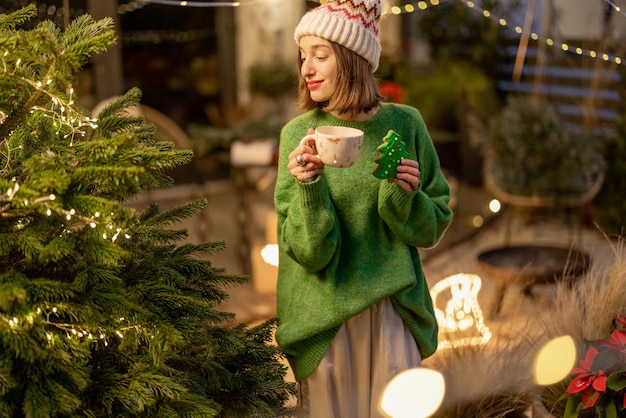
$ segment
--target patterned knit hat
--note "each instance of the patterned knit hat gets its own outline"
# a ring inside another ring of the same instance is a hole
[[[379,37],[378,21],[381,15],[381,0],[329,0],[326,4],[319,6],[305,14],[296,28],[294,38],[298,44],[301,37],[307,35],[314,35],[339,44],[353,51],[366,59],[371,65],[373,73],[378,67],[381,48]]]

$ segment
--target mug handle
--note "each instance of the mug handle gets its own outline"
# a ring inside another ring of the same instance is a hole
[[[300,146],[305,145],[312,147],[316,154],[316,147],[315,143],[316,135],[314,134],[309,134],[302,138],[300,142]]]

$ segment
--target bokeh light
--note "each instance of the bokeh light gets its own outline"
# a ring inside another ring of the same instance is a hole
[[[384,391],[379,404],[379,410],[386,418],[424,418],[432,416],[438,409],[442,403],[445,391],[445,382],[442,374],[434,370],[425,368],[413,368],[400,373],[393,378],[388,384]]]
[[[576,348],[574,340],[569,336],[565,335],[551,340],[542,347],[535,358],[534,367],[534,374],[535,382],[539,385],[550,385],[558,382],[565,378],[571,371],[576,361]]]

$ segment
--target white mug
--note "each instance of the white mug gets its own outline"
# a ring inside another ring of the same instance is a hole
[[[349,167],[355,163],[359,156],[363,141],[363,132],[358,129],[348,127],[336,126],[321,126],[315,129],[315,133],[305,136],[300,143],[302,145],[307,144],[314,148],[324,164],[335,167]]]

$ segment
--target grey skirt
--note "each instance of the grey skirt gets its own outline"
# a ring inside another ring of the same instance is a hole
[[[421,358],[416,342],[389,299],[385,299],[367,310],[345,322],[332,342],[314,373],[299,383],[298,405],[302,415],[314,418],[376,418],[385,416],[379,411],[380,397],[388,382],[401,371],[421,366]]]

